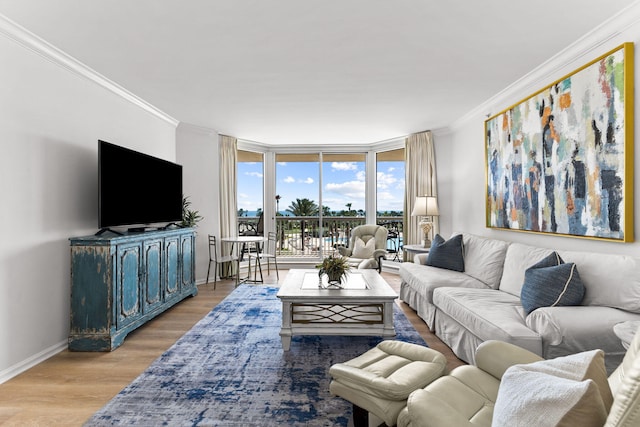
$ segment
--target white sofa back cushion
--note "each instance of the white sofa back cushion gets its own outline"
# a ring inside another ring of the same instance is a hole
[[[505,257],[509,243],[501,240],[486,238],[467,233],[462,233],[463,237],[465,273],[483,282],[493,289],[497,289],[500,284],[500,279],[502,275]],[[455,232],[453,235],[460,234]]]
[[[586,290],[582,305],[589,305],[613,307],[640,314],[640,258],[618,255],[570,251],[557,251],[566,263],[575,263]]]
[[[518,243],[511,243],[508,247],[505,259],[503,271],[499,289],[502,291],[507,292],[515,296],[520,297],[525,275],[525,270],[538,262],[553,252],[552,249],[543,248],[526,245]]]

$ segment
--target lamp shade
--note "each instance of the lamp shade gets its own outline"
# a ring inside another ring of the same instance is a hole
[[[438,205],[437,202],[437,198],[433,196],[418,196],[415,200],[414,207],[411,213],[411,216],[435,216],[439,215]]]

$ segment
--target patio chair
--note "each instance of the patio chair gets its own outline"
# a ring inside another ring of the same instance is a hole
[[[257,223],[246,221],[240,221],[238,224],[238,235],[243,236],[264,236],[264,222],[263,213],[260,213]],[[240,261],[243,261],[245,254],[255,251],[255,247],[252,245],[243,244],[240,253]]]
[[[255,263],[254,276],[254,281],[257,281],[257,271],[259,270],[261,278],[259,282],[263,282],[262,263],[263,259],[267,261],[267,265],[268,273],[270,273],[270,261],[273,260],[275,266],[277,278],[279,281],[279,273],[276,254],[277,248],[277,238],[275,232],[267,232],[267,239],[262,250],[255,253],[249,253],[249,269],[253,258]]]

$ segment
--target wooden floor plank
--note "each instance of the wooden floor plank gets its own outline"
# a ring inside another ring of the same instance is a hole
[[[219,281],[215,291],[212,283],[199,286],[199,295],[185,300],[128,335],[122,346],[113,352],[103,353],[63,351],[14,378],[0,385],[0,425],[9,426],[80,426],[91,416],[141,373],[158,357],[233,290],[235,283],[231,280]],[[442,352],[447,358],[449,370],[463,363],[429,330],[424,322],[405,303],[397,302],[408,318],[430,347]],[[400,279],[397,274],[382,272],[385,279],[399,293]],[[266,279],[266,283],[277,283],[274,270]],[[280,284],[284,279],[287,271],[280,271]]]

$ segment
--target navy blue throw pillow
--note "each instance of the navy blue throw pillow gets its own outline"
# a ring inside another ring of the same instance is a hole
[[[427,260],[426,265],[450,270],[462,272],[464,271],[464,265],[463,244],[462,235],[457,235],[446,241],[437,233],[430,248]]]
[[[521,293],[521,303],[527,314],[540,307],[569,306],[580,305],[584,296],[585,290],[575,263],[564,263],[558,254],[554,252],[546,258],[532,266],[525,271],[525,278]]]

